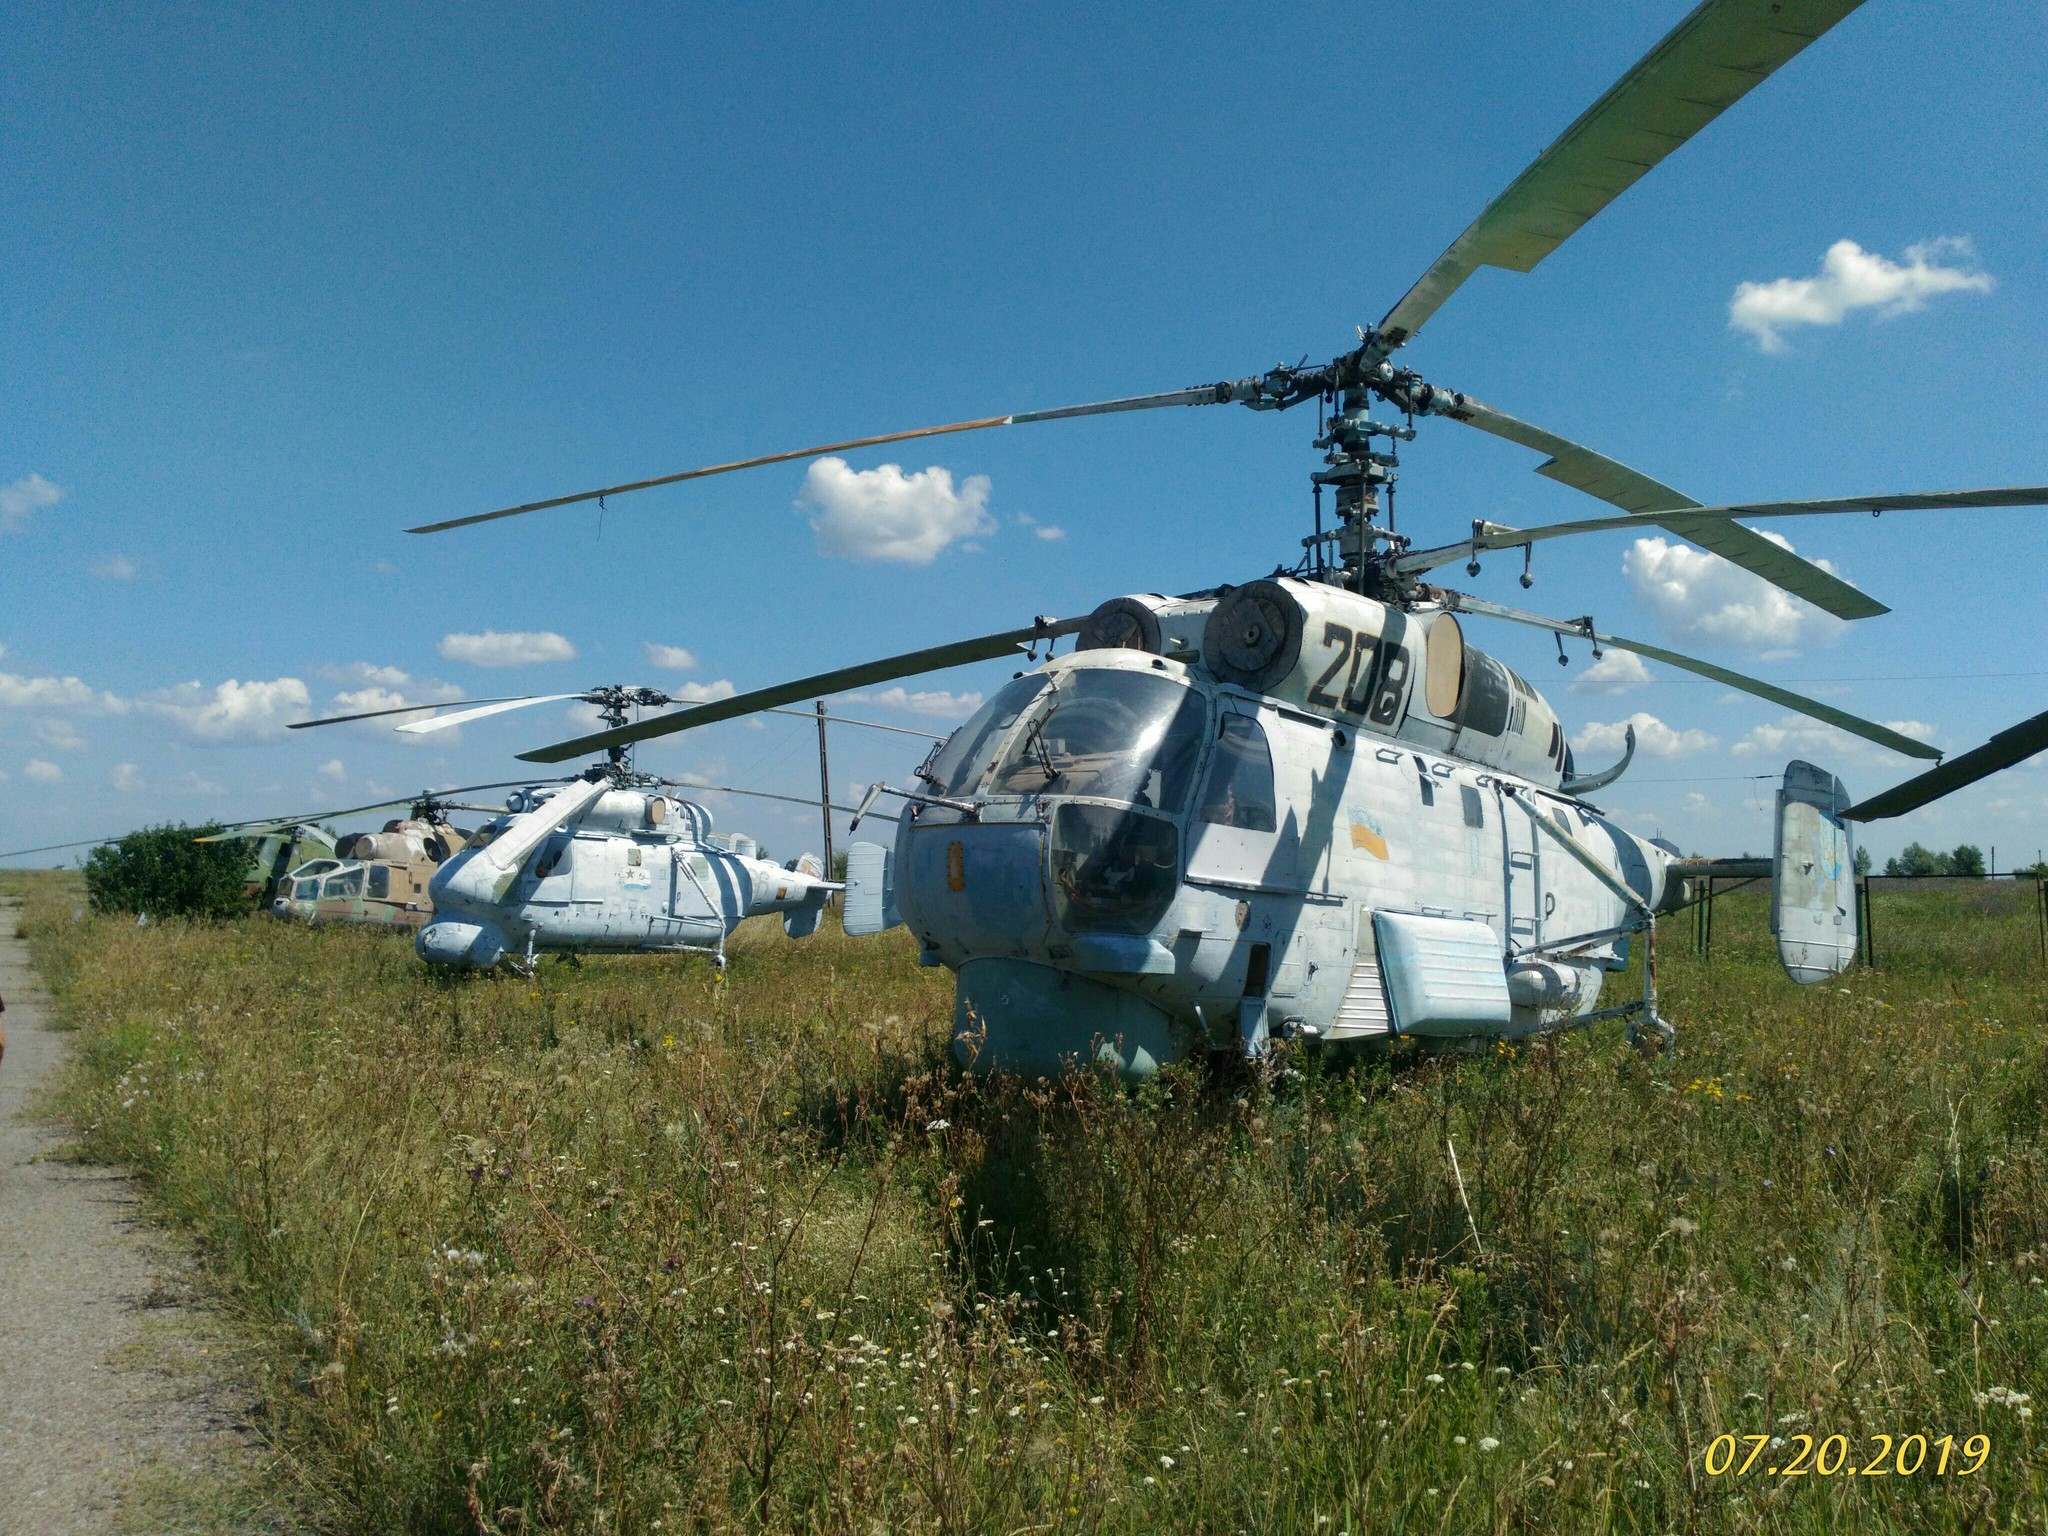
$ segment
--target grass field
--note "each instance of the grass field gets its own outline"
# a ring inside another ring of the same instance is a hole
[[[247,922],[211,927],[81,918],[64,877],[4,877],[82,1050],[67,1105],[91,1154],[138,1168],[162,1217],[192,1233],[229,1311],[254,1339],[271,1433],[322,1521],[348,1531],[726,1530],[915,1531],[2037,1531],[2048,1529],[2048,1453],[2032,1411],[2048,1356],[2048,1003],[2029,887],[1880,894],[1881,970],[1798,991],[1776,970],[1757,897],[1723,900],[1711,970],[1686,952],[1687,921],[1667,924],[1659,971],[1678,1055],[1638,1054],[1610,1030],[1438,1062],[1291,1057],[1272,1082],[1190,1072],[1133,1095],[1094,1083],[963,1082],[945,1063],[951,976],[917,968],[908,942],[742,934],[730,973],[655,957],[543,965],[533,980],[430,977],[401,936]],[[1772,1476],[1805,1437],[1860,1470],[1889,1442],[1885,1475]],[[1747,1476],[1713,1473],[1719,1436],[1778,1435]]]

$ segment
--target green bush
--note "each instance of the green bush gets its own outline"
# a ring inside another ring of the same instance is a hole
[[[251,906],[247,885],[247,850],[241,842],[200,843],[197,839],[221,830],[215,823],[195,828],[180,824],[143,829],[91,852],[83,872],[91,905],[97,913],[142,913],[154,918],[177,916],[219,920],[245,915]]]

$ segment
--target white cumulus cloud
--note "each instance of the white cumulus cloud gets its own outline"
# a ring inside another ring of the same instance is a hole
[[[64,778],[63,770],[56,763],[40,759],[31,759],[24,766],[24,772],[27,778],[35,782],[50,784],[61,782]]]
[[[1739,283],[1729,305],[1730,327],[1749,333],[1767,354],[1785,351],[1784,330],[1801,325],[1835,326],[1851,311],[1874,308],[1882,319],[1922,308],[1930,296],[1957,291],[1988,292],[1995,286],[1992,276],[1974,269],[1972,247],[1965,237],[1944,237],[1907,248],[1903,265],[1843,238],[1828,248],[1817,276]],[[1943,257],[1960,264],[1944,265]]]
[[[986,476],[968,476],[956,490],[951,471],[936,465],[907,476],[898,464],[885,464],[871,470],[855,471],[841,458],[827,457],[811,463],[797,505],[815,509],[810,519],[822,554],[843,558],[928,564],[951,543],[992,535],[998,526],[986,506],[992,484]]]
[[[140,771],[136,764],[124,762],[116,765],[110,773],[110,779],[113,786],[118,792],[131,793],[140,787],[142,782]]]
[[[99,579],[123,582],[131,582],[137,579],[140,573],[137,563],[125,554],[113,553],[93,563],[89,572]]]
[[[1637,539],[1624,557],[1623,570],[1637,597],[1654,612],[1666,631],[1679,640],[1731,646],[1766,655],[1787,653],[1804,643],[1833,642],[1844,631],[1844,622],[1713,554],[1661,537]],[[1789,551],[1791,542],[1770,530],[1756,530]],[[1815,560],[1816,566],[1838,576],[1842,574],[1826,560]]]
[[[386,686],[376,683],[335,693],[327,713],[334,716],[373,715],[381,711],[417,708],[422,712],[408,717],[415,720],[424,718],[426,707],[460,702],[464,691],[452,684],[429,681],[414,682],[407,674],[394,668],[362,667],[365,672],[397,677],[398,686]],[[407,746],[436,746],[447,750],[461,743],[460,727],[453,727],[430,735],[396,733],[396,740]],[[361,734],[376,736],[391,732],[403,719],[385,715],[355,722],[345,728]]]
[[[720,679],[709,683],[685,683],[671,690],[672,697],[683,703],[693,705],[721,701],[735,696],[737,692],[736,686],[728,679]]]
[[[37,473],[31,474],[0,487],[0,532],[17,532],[24,526],[33,512],[57,503],[64,494],[63,490]]]
[[[1641,657],[1632,652],[1610,648],[1596,662],[1573,679],[1569,686],[1572,692],[1584,694],[1614,695],[1651,682],[1651,676]]]
[[[1658,757],[1685,756],[1709,750],[1718,744],[1718,737],[1698,729],[1675,729],[1653,715],[1639,710],[1623,720],[1610,723],[1589,723],[1571,737],[1575,753],[1619,753],[1625,748],[1627,728],[1634,727],[1639,752]]]
[[[87,744],[70,720],[62,718],[37,721],[36,732],[38,740],[45,745],[61,751],[74,751],[83,749]]]
[[[915,714],[945,718],[962,718],[981,706],[984,697],[980,692],[953,693],[941,690],[923,691],[910,691],[899,685],[879,692],[847,694],[849,702],[870,703]]]
[[[212,742],[264,739],[279,734],[288,722],[308,715],[311,697],[304,681],[287,677],[268,681],[231,679],[210,689],[194,681],[141,698],[141,708],[171,722],[191,739]]]
[[[0,708],[69,710],[97,714],[122,714],[129,709],[127,702],[109,693],[95,690],[77,677],[26,676],[0,671]]]
[[[697,657],[685,647],[651,642],[644,642],[644,650],[648,664],[661,669],[688,672],[697,666]]]
[[[320,776],[331,781],[339,783],[346,779],[346,768],[342,760],[335,758],[321,765],[317,770]]]
[[[439,641],[439,654],[445,659],[461,661],[484,667],[505,667],[575,660],[578,654],[576,648],[562,635],[552,632],[500,632],[488,630],[478,634],[450,633]]]
[[[325,664],[318,669],[318,675],[331,682],[358,687],[375,686],[393,689],[405,688],[411,681],[410,675],[401,668],[360,662]]]
[[[1784,715],[1776,723],[1756,726],[1729,749],[1736,756],[1803,757],[1821,762],[1825,756],[1849,756],[1895,763],[1906,761],[1888,749],[1840,730],[1824,722],[1799,715]],[[1936,732],[1931,724],[1912,720],[1880,721],[1890,729],[1917,740],[1931,742]]]

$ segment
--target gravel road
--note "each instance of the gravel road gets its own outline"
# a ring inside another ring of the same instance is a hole
[[[207,1490],[225,1480],[243,1482],[256,1456],[246,1400],[207,1371],[222,1346],[208,1318],[190,1307],[178,1255],[143,1234],[134,1188],[121,1171],[40,1158],[61,1139],[61,1129],[35,1120],[33,1097],[66,1060],[70,1036],[46,1028],[47,999],[32,977],[13,902],[0,902],[0,995],[5,1001],[5,1060],[0,1062],[0,1536],[221,1527]]]

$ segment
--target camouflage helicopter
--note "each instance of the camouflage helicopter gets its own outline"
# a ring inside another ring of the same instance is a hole
[[[823,860],[808,854],[781,866],[762,858],[752,837],[714,834],[712,812],[679,794],[680,785],[634,771],[627,747],[614,745],[600,762],[576,778],[520,785],[475,834],[425,865],[413,863],[406,921],[419,928],[415,949],[430,964],[461,968],[530,967],[541,952],[659,951],[704,953],[723,969],[726,937],[746,917],[778,913],[792,939],[815,932],[826,898],[843,887],[827,879]],[[610,684],[582,692],[484,700],[394,728],[417,735],[522,707],[573,700],[593,705],[610,728],[623,727],[630,712],[675,702],[657,689]],[[356,869],[343,865],[316,873],[322,906],[339,883],[345,900],[364,903]],[[417,705],[304,722],[304,727],[443,707]],[[698,789],[809,805],[816,802],[761,791],[708,785]]]
[[[956,1052],[975,1065],[1047,1072],[1080,1058],[1138,1077],[1199,1049],[1262,1053],[1272,1037],[1486,1041],[1612,1018],[1671,1042],[1655,994],[1654,927],[1695,875],[1768,874],[1781,960],[1792,981],[1811,984],[1844,971],[1856,951],[1852,824],[1904,814],[2048,747],[2048,713],[1870,799],[1855,803],[1833,773],[1794,760],[1778,789],[1774,858],[1753,863],[1691,859],[1621,827],[1589,798],[1628,769],[1635,746],[1598,773],[1577,766],[1558,712],[1526,679],[1465,640],[1465,620],[1509,621],[1585,641],[1706,677],[1922,761],[1942,754],[1889,727],[1692,656],[1431,585],[1425,576],[1495,551],[1522,550],[1524,587],[1535,543],[1617,529],[1667,529],[1842,619],[1869,619],[1885,606],[1746,524],[1780,516],[2048,505],[2048,486],[1708,507],[1636,470],[1396,365],[1392,357],[1480,265],[1527,272],[1647,171],[1856,7],[1856,0],[1705,0],[1503,191],[1357,346],[1330,361],[1161,394],[972,420],[774,454],[425,525],[424,533],[764,464],[927,436],[1116,412],[1231,403],[1269,412],[1318,403],[1315,523],[1297,562],[1264,578],[1171,597],[1149,592],[1109,599],[1084,619],[1052,620],[840,669],[521,754],[546,764],[839,691],[1019,653],[1031,664],[916,769],[912,787],[870,789],[863,814],[885,794],[905,803],[893,846],[857,845],[848,854],[847,931],[908,925],[924,962],[957,972]],[[1435,415],[1547,453],[1539,472],[1617,506],[1622,514],[1524,529],[1475,518],[1457,541],[1421,549],[1393,528],[1394,446]],[[1602,1008],[1602,984],[1644,947],[1642,996]]]
[[[436,868],[467,844],[470,834],[450,824],[448,814],[459,809],[493,814],[495,807],[457,802],[448,796],[513,786],[514,781],[385,801],[324,814],[331,820],[392,806],[405,806],[406,816],[386,821],[380,831],[346,835],[334,840],[325,855],[295,866],[279,883],[268,907],[277,918],[312,923],[345,923],[418,928],[433,912],[427,889]]]

